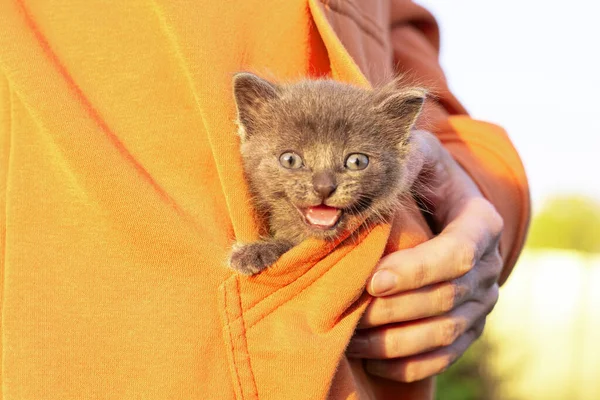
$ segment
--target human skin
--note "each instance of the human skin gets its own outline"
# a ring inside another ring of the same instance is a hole
[[[503,220],[492,204],[485,199],[473,181],[443,147],[437,138],[428,132],[421,131],[414,137],[424,156],[428,172],[427,205],[432,214],[433,229],[439,235],[413,248],[397,251],[382,258],[367,285],[367,290],[374,298],[360,321],[358,329],[347,350],[348,357],[365,358],[366,369],[372,374],[402,382],[412,382],[440,373],[452,364],[482,333],[487,316],[497,302],[499,287],[498,281],[503,265],[499,250],[499,242],[503,226]]]

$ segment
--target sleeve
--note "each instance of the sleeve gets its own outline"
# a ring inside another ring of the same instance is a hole
[[[530,218],[530,200],[528,183],[522,163],[507,134],[501,127],[470,118],[466,110],[449,90],[447,82],[439,62],[439,52],[440,42],[438,26],[434,18],[427,10],[410,0],[392,0],[390,12],[390,32],[396,73],[403,74],[408,82],[427,85],[434,94],[433,99],[428,101],[424,109],[419,128],[427,129],[436,134],[446,148],[474,180],[484,195],[496,208],[504,220],[504,231],[499,245],[504,262],[504,267],[499,283],[504,283],[511,271],[523,246]]]

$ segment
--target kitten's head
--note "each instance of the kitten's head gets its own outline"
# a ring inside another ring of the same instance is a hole
[[[371,91],[329,80],[309,80],[290,85],[276,85],[249,73],[240,73],[234,77],[234,93],[236,101],[244,167],[258,209],[269,215],[271,231],[299,232],[295,236],[314,236],[326,239],[336,238],[344,229],[353,229],[366,220],[373,222],[389,216],[397,205],[398,196],[407,189],[405,174],[410,130],[420,111],[425,98],[425,92],[420,89],[399,90],[388,87]]]

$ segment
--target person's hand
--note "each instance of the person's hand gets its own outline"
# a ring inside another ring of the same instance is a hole
[[[486,318],[498,299],[498,280],[503,264],[499,251],[499,240],[503,225],[502,219],[493,206],[482,195],[472,180],[441,145],[434,135],[420,130],[415,136],[415,142],[423,155],[428,178],[427,203],[430,210],[434,231],[440,232],[434,238],[415,247],[390,254],[381,260],[367,286],[368,292],[375,297],[367,309],[347,350],[348,357],[364,358],[367,371],[375,375],[403,382],[419,380],[441,372],[454,362],[482,333]]]

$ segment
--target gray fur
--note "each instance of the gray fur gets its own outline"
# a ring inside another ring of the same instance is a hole
[[[401,90],[392,84],[378,89],[368,90],[329,80],[307,80],[288,85],[276,85],[249,73],[240,73],[234,77],[234,94],[236,102],[244,168],[256,209],[268,220],[271,236],[257,243],[236,245],[230,259],[230,266],[242,273],[250,275],[259,272],[270,265],[286,251],[310,236],[332,241],[347,231],[352,231],[363,225],[377,224],[388,219],[397,208],[400,197],[408,191],[411,180],[407,178],[407,159],[410,148],[410,131],[422,107],[425,97],[425,90],[413,88]],[[301,209],[322,204],[344,210],[336,226],[326,230],[316,229],[305,222]],[[364,170],[354,171],[345,168],[345,158],[352,153],[368,154],[369,164]],[[299,169],[285,169],[279,163],[280,155],[288,151],[295,152],[303,158],[305,165]],[[336,184],[333,191],[322,189],[324,178],[327,184]]]

